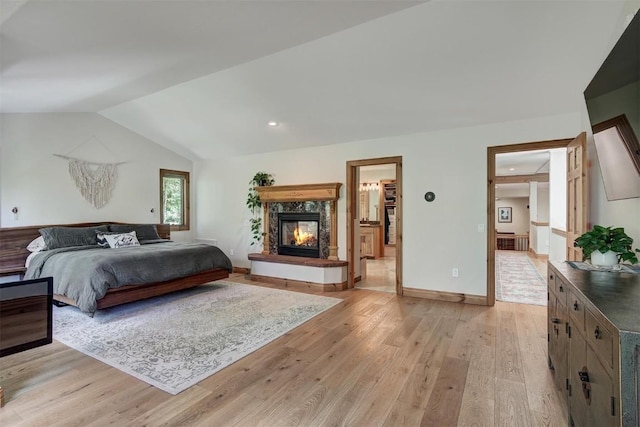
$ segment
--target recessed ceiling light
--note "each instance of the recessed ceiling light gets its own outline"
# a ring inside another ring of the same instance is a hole
[[[509,171],[515,171],[515,168],[511,167],[513,168],[509,168]]]
[[[269,121],[267,124],[268,126],[272,127],[276,127],[280,124],[278,122],[274,121]]]

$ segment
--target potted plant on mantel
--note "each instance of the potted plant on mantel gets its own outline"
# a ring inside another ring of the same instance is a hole
[[[592,229],[578,237],[574,242],[574,246],[582,248],[583,254],[583,260],[590,259],[593,265],[604,266],[611,266],[623,262],[628,261],[632,264],[638,263],[638,258],[635,252],[640,253],[640,249],[632,249],[633,239],[624,232],[624,228],[618,227],[617,228],[594,225]]]
[[[252,213],[252,218],[250,218],[250,222],[252,237],[251,245],[260,244],[265,234],[262,230],[262,212],[261,210],[262,204],[258,193],[256,187],[273,185],[275,181],[272,175],[266,172],[258,171],[249,183],[251,185],[247,196],[246,205]]]

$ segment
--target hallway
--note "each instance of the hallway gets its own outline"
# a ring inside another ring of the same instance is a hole
[[[496,270],[495,279],[495,290],[496,300],[507,302],[524,304],[547,305],[547,288],[546,284],[547,268],[546,262],[547,256],[538,257],[531,252],[527,251],[497,250],[495,254]]]

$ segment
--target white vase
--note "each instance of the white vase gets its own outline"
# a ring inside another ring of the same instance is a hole
[[[610,250],[603,254],[598,250],[591,253],[591,263],[596,266],[613,266],[618,264],[618,257],[616,252]]]

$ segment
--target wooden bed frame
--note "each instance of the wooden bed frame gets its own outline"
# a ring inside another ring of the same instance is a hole
[[[161,295],[171,292],[198,286],[216,280],[227,278],[229,274],[228,270],[217,268],[181,278],[168,281],[144,284],[134,284],[108,290],[106,295],[97,301],[97,308],[101,309],[125,303]],[[121,222],[106,222],[32,226],[11,228],[0,228],[0,275],[23,275],[26,270],[24,266],[26,259],[30,253],[26,248],[31,241],[40,236],[39,229],[53,226],[76,227],[89,227],[107,224],[122,224]],[[166,224],[155,224],[161,238],[170,238],[170,226]],[[61,295],[54,294],[54,300],[67,304],[76,305],[75,301]]]

